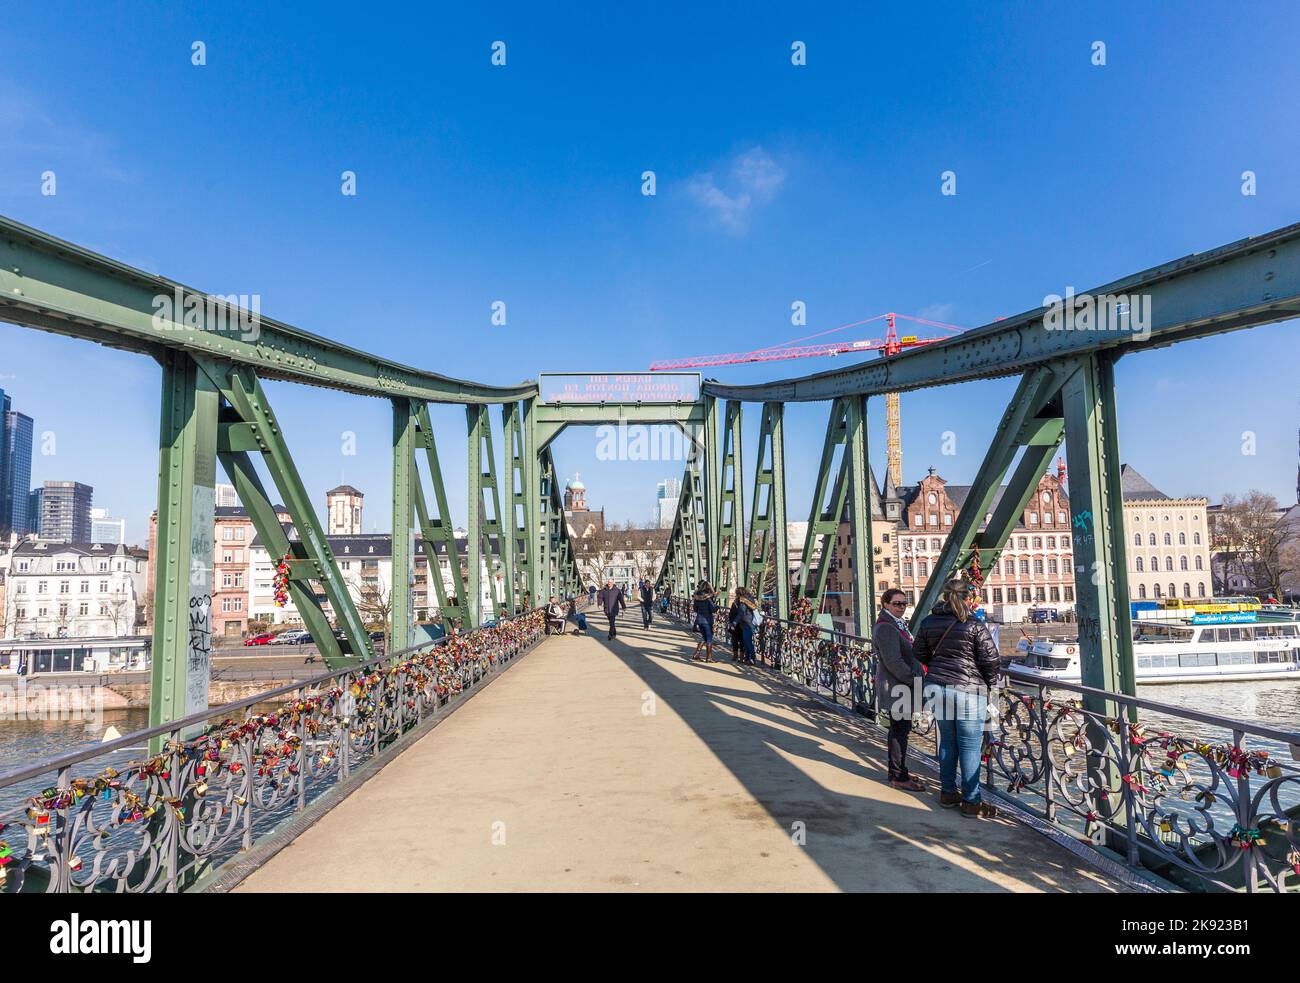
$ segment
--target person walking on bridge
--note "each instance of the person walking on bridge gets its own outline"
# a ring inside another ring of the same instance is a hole
[[[616,619],[620,610],[626,607],[621,589],[615,586],[613,579],[609,579],[603,589],[598,593],[597,598],[608,620],[609,627],[608,640],[616,639]]]
[[[983,733],[986,725],[988,692],[994,688],[1001,670],[999,652],[986,625],[974,616],[967,581],[957,578],[944,583],[942,599],[918,627],[913,646],[913,657],[927,668],[925,695],[933,703],[939,742],[940,780],[940,805],[960,808],[963,817],[982,818],[997,815],[994,807],[982,802],[979,783]],[[960,792],[956,781],[959,765],[961,774]]]
[[[639,590],[639,598],[643,620],[643,627],[648,629],[652,622],[652,615],[654,600],[654,589],[649,580],[641,579]]]
[[[693,630],[699,633],[701,637],[692,656],[692,661],[716,662],[712,655],[714,617],[717,610],[714,591],[708,583],[703,582],[692,597],[695,613]],[[705,648],[705,656],[703,660],[699,658],[701,647]]]
[[[881,599],[881,611],[873,629],[872,640],[876,659],[875,685],[879,706],[887,708],[889,716],[888,743],[888,778],[892,786],[911,791],[923,791],[925,786],[908,772],[907,761],[908,741],[923,682],[924,668],[913,654],[913,636],[903,616],[907,606],[906,594],[900,589],[892,588],[885,591]]]

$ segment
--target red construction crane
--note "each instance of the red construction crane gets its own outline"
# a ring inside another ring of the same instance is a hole
[[[885,357],[896,355],[905,349],[937,343],[944,338],[898,337],[895,320],[899,318],[953,332],[963,331],[960,327],[914,316],[890,312],[771,347],[743,353],[735,353],[651,362],[650,370],[663,371],[702,367],[879,351]],[[901,483],[901,416],[898,393],[888,393],[886,400],[888,479],[897,488]],[[888,322],[885,339],[825,343],[799,346],[799,342],[881,320]]]
[[[963,328],[923,318],[891,312],[770,347],[746,352],[657,361],[651,363],[650,371],[663,371],[777,360],[879,351],[885,356],[895,355],[905,349],[935,343],[945,339],[910,336],[899,337],[896,331],[896,319],[902,319],[959,333]],[[887,321],[887,333],[884,339],[833,342],[813,345],[799,346],[799,342],[874,322],[883,319]]]

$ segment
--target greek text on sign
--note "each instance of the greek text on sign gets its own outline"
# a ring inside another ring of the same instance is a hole
[[[696,402],[699,398],[701,376],[697,373],[655,373],[608,374],[560,373],[539,375],[540,399],[546,403],[637,403]]]

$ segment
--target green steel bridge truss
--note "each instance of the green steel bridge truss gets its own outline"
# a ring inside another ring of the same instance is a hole
[[[500,387],[449,378],[351,348],[261,316],[252,331],[231,302],[123,264],[0,217],[0,320],[153,356],[162,366],[152,724],[179,718],[206,696],[204,603],[211,605],[213,491],[219,459],[270,554],[285,561],[288,591],[331,669],[374,656],[355,598],[342,576],[261,383],[275,379],[387,400],[392,407],[393,648],[414,643],[416,539],[427,560],[429,587],[447,624],[467,626],[586,589],[566,527],[551,442],[569,425],[674,424],[688,433],[691,448],[658,585],[684,595],[706,580],[725,595],[741,584],[772,596],[778,616],[789,616],[792,590],[819,608],[842,515],[850,525],[854,631],[866,636],[876,615],[867,419],[869,397],[979,379],[1021,377],[913,617],[928,613],[945,578],[972,565],[990,570],[1062,440],[1069,458],[1077,607],[1084,685],[1131,694],[1134,690],[1113,368],[1124,354],[1300,316],[1300,224],[1187,257],[1087,291],[1091,297],[1146,298],[1150,305],[1149,330],[1047,330],[1044,307],[998,321],[937,344],[830,372],[741,387],[706,381],[696,402],[564,404],[543,401],[536,382]],[[824,401],[829,411],[805,537],[792,579],[787,529],[784,405],[796,401]],[[464,403],[468,444],[469,511],[463,559],[453,527],[428,403]],[[747,512],[741,434],[745,403],[761,411]],[[499,405],[505,487],[499,481],[490,406]],[[270,495],[255,465],[259,458],[276,491]],[[291,521],[282,525],[273,498],[282,501]],[[493,609],[483,611],[484,570]],[[334,638],[325,604],[345,637]],[[1090,709],[1114,714],[1100,697]]]

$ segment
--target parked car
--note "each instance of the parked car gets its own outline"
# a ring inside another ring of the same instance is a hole
[[[264,633],[252,636],[244,640],[243,646],[258,646],[270,644],[276,637],[273,633]]]
[[[303,629],[290,629],[276,636],[271,644],[276,645],[301,644],[305,644],[311,641],[310,633]]]

